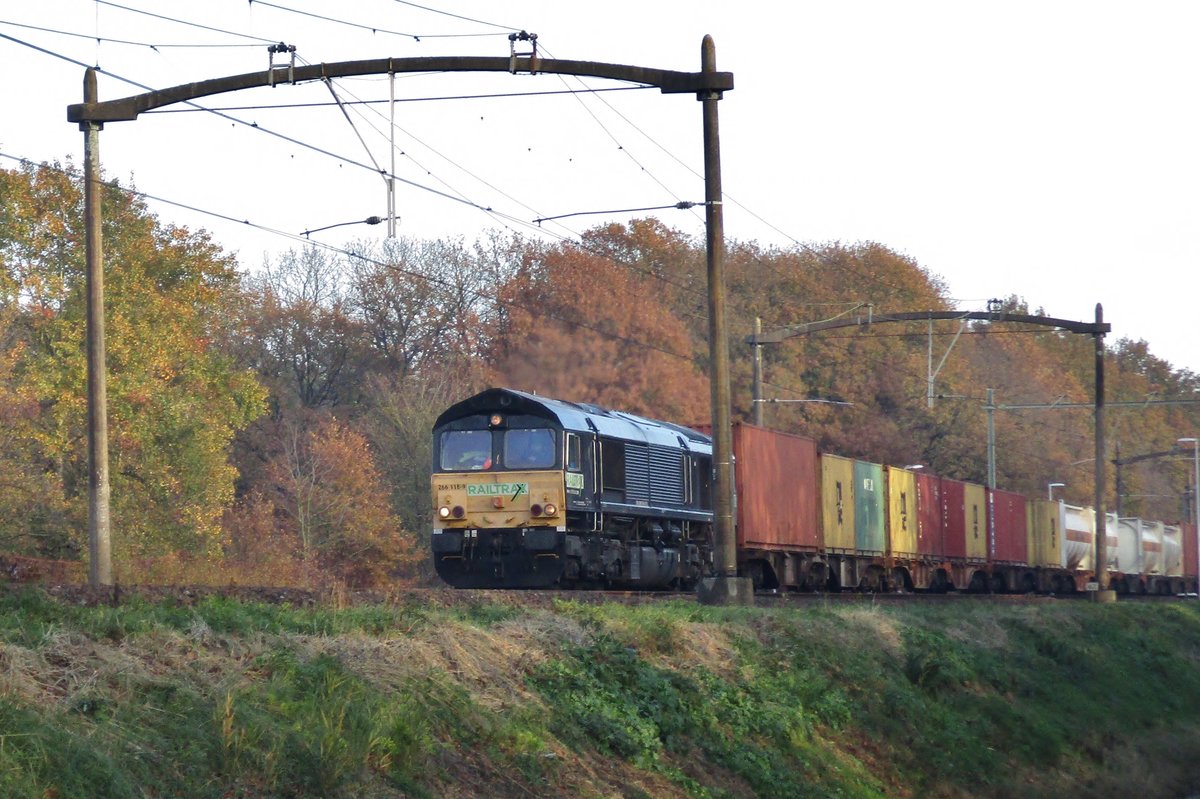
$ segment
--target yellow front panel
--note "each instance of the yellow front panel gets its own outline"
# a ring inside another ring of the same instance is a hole
[[[565,526],[564,476],[562,471],[528,471],[524,472],[474,472],[434,474],[431,479],[434,529],[482,529]],[[531,509],[535,504],[544,509],[552,504],[557,512],[552,516],[532,516]],[[453,515],[443,519],[438,511],[443,507],[452,509],[463,508],[462,518]]]
[[[892,554],[898,556],[915,556],[918,550],[917,535],[918,519],[916,505],[916,479],[913,473],[897,467],[886,467],[888,519],[889,549]]]
[[[988,554],[988,539],[987,514],[985,490],[982,485],[967,483],[964,490],[966,553],[968,560],[986,561]]]
[[[855,506],[853,492],[853,460],[831,455],[821,454],[823,532],[824,536],[824,544],[827,550],[853,550],[855,546]]]

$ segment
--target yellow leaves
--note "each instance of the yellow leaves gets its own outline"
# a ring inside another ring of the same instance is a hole
[[[171,550],[211,552],[220,538],[220,519],[232,498],[235,473],[227,462],[233,433],[263,411],[264,392],[250,374],[233,369],[229,358],[209,349],[225,318],[226,286],[236,279],[231,263],[204,237],[160,228],[142,204],[112,186],[105,194],[105,266],[110,458],[113,489],[114,546],[119,553],[144,555]],[[14,319],[20,344],[4,350],[0,365],[0,387],[7,375],[33,412],[22,435],[28,449],[23,455],[11,446],[0,446],[0,464],[21,462],[28,472],[38,463],[56,463],[52,493],[72,511],[56,514],[65,526],[86,505],[86,362],[84,348],[84,301],[81,242],[75,232],[80,216],[78,187],[71,178],[55,170],[30,167],[17,172],[0,172],[0,262],[5,268],[2,296],[20,297]],[[35,517],[53,503],[53,495],[24,512]]]

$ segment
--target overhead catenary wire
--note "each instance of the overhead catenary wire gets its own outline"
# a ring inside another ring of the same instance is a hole
[[[371,165],[336,153],[252,122],[246,121],[220,111],[202,106],[192,101],[183,101],[187,104],[216,115],[233,123],[242,125],[296,145],[333,158],[346,164],[374,172],[380,171]],[[489,213],[494,212],[491,208],[402,177],[385,173],[390,177],[405,184],[470,207]],[[90,68],[87,64],[77,60],[10,36],[0,33],[0,37],[77,65]],[[136,81],[102,70],[105,75],[145,90],[152,91],[151,87]],[[103,3],[108,0],[96,0]]]
[[[703,175],[647,133],[618,109],[602,97],[597,97],[600,101],[632,128],[671,159],[698,178],[703,179]],[[791,241],[796,245],[805,246],[801,241],[771,223],[735,198],[723,189],[723,200],[741,209],[758,221]],[[584,78],[576,76],[576,80],[582,85],[591,89]]]
[[[437,156],[506,199],[536,214],[538,212],[527,204],[484,179],[444,154],[403,127],[396,124],[394,120],[385,117],[377,108],[367,108],[373,112],[393,130],[401,132]],[[466,194],[457,189],[444,179],[436,175],[405,150],[400,152],[404,156],[447,189],[466,199]],[[368,120],[363,120],[392,147],[393,137],[383,133]],[[579,233],[559,225],[572,236],[579,237]],[[351,92],[345,90],[349,96],[358,98]]]
[[[523,30],[523,28],[514,27],[493,23],[487,22],[474,18],[452,13],[406,0],[392,0],[398,4],[419,9],[440,15],[491,27],[501,28],[505,30],[514,32]]]
[[[174,23],[220,33],[254,40],[266,44],[274,44],[277,40],[237,32],[201,24],[116,3],[111,0],[93,0],[98,5],[102,5]]]
[[[4,25],[70,37],[87,39],[100,43],[110,43],[144,47],[152,50],[182,48],[242,48],[258,47],[262,45],[254,43],[220,44],[146,42],[105,37],[91,34],[86,34],[4,20],[0,20],[0,25]]]
[[[369,31],[374,34],[387,34],[411,39],[419,43],[423,39],[446,38],[464,38],[494,36],[505,36],[505,32],[465,34],[419,34],[397,31],[354,22],[311,12],[301,10],[262,0],[249,0],[251,7],[255,4],[286,12],[304,16],[358,29]]]
[[[342,102],[343,106],[375,106],[394,102],[395,104],[483,99],[506,99],[523,97],[550,96],[573,94],[593,94],[603,92],[645,91],[656,87],[636,85],[597,89],[593,88],[573,90],[569,89],[540,91],[494,93],[459,95],[446,95],[389,99],[367,100],[360,99]],[[339,105],[335,102],[311,102],[307,103],[280,103],[240,106],[219,106],[200,108],[160,108],[142,112],[146,114],[171,114],[222,111],[275,110],[318,108]],[[407,77],[419,77],[428,73],[414,73]],[[237,45],[256,47],[260,45]]]

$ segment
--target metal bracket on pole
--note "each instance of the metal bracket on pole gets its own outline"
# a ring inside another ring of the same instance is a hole
[[[526,57],[530,59],[529,64],[529,74],[537,74],[539,59],[537,53],[537,33],[532,34],[523,30],[518,33],[509,34],[510,48],[510,71],[513,75],[518,73],[518,58]],[[517,41],[529,43],[530,49],[526,52],[516,52]]]
[[[934,389],[935,379],[942,369],[951,352],[967,326],[967,320],[963,319],[960,323],[959,329],[950,343],[935,369],[932,365],[933,343],[933,320],[930,318],[928,329],[927,383],[927,408],[934,408]]]
[[[268,85],[274,87],[276,81],[275,77],[276,69],[275,58],[276,54],[290,54],[290,61],[286,64],[280,64],[279,69],[287,67],[288,71],[288,75],[287,82],[295,84],[295,74],[296,46],[286,44],[281,42],[268,46],[269,57],[268,80]]]

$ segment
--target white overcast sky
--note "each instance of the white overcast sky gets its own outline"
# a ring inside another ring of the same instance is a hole
[[[292,43],[305,63],[436,55],[508,55],[510,28],[535,32],[543,56],[697,71],[702,35],[715,37],[719,69],[735,73],[736,88],[720,103],[727,236],[766,243],[876,241],[908,255],[946,281],[961,309],[982,310],[988,298],[1019,295],[1052,316],[1091,321],[1099,301],[1116,337],[1146,339],[1153,353],[1179,367],[1200,371],[1200,238],[1196,234],[1200,131],[1200,2],[808,2],[609,0],[601,5],[554,1],[376,0],[181,1],[10,0],[0,5],[0,33],[102,69],[101,100],[141,93],[113,75],[158,88],[267,68],[266,40]],[[491,227],[539,234],[530,221],[539,216],[655,206],[703,199],[700,106],[693,97],[642,90],[581,95],[404,102],[396,105],[396,175],[508,215],[504,219],[406,184],[396,190],[401,235],[475,237]],[[106,125],[99,148],[106,171],[147,193],[290,233],[386,214],[381,175],[212,114],[175,112]],[[66,120],[66,105],[81,101],[82,67],[0,38],[0,153],[37,160],[82,159],[82,134]],[[356,161],[391,166],[386,104],[352,109],[353,127],[336,107],[229,111],[235,117]],[[562,90],[583,85],[557,76],[403,75],[395,81],[397,99]],[[162,221],[207,229],[251,269],[297,241],[151,201]],[[316,83],[206,98],[207,107],[331,102],[330,89]],[[386,77],[336,81],[341,100],[388,98]],[[542,234],[571,236],[595,224],[636,214],[578,216],[543,228]],[[355,225],[313,234],[328,243],[385,236],[384,226]],[[659,211],[666,223],[700,235],[703,217],[694,211]],[[202,30],[131,9],[228,31]],[[377,29],[369,30],[297,13],[306,12]],[[247,45],[239,47],[177,48],[176,44]],[[72,37],[9,23],[83,34]],[[591,89],[617,85],[588,79]]]

